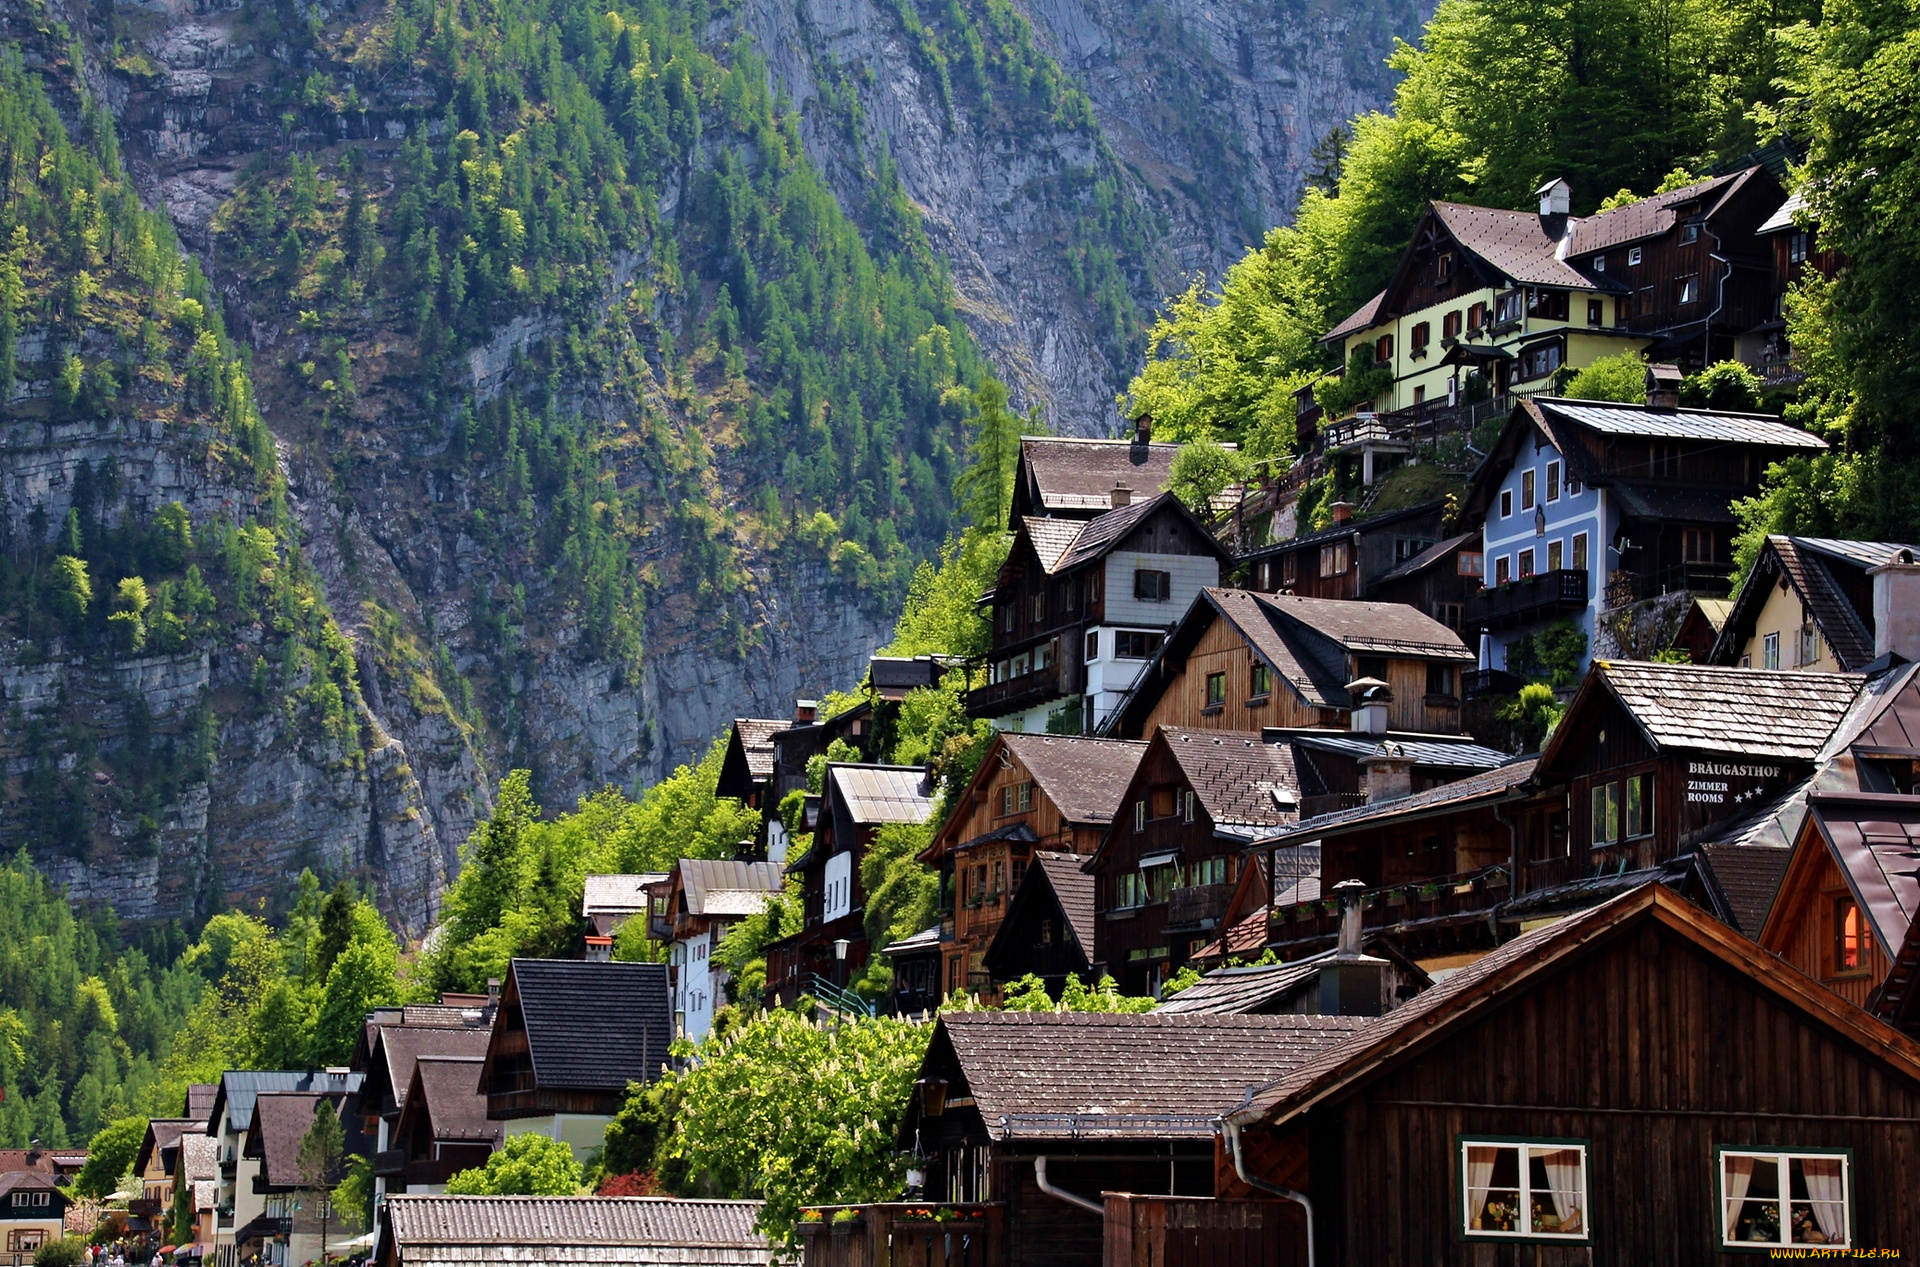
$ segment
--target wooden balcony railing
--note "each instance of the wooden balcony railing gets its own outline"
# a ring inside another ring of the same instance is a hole
[[[1469,595],[1464,619],[1469,628],[1506,629],[1550,619],[1559,614],[1584,609],[1589,597],[1587,572],[1583,569],[1558,569],[1539,573]]]
[[[976,688],[967,694],[966,707],[969,715],[979,718],[997,717],[1040,705],[1076,692],[1076,688],[1069,683],[1065,663],[1057,663],[1047,667]]]
[[[951,1206],[938,1203],[894,1202],[810,1209],[799,1225],[803,1267],[1006,1267],[1005,1207],[996,1204]]]
[[[1235,886],[1227,883],[1177,888],[1170,893],[1165,925],[1169,931],[1210,929],[1216,925],[1225,911]]]
[[[1445,922],[1461,917],[1481,915],[1513,894],[1505,866],[1498,866],[1372,888],[1362,892],[1362,928],[1367,931]],[[1271,946],[1304,946],[1337,938],[1340,920],[1340,901],[1331,898],[1273,908],[1268,917],[1268,941]]]

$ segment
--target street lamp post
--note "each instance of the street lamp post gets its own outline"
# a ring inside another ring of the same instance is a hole
[[[848,939],[841,938],[835,940],[833,944],[836,962],[836,985],[842,989],[846,987],[845,976],[846,972],[845,963],[850,943]]]

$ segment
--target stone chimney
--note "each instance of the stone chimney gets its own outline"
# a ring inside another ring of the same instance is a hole
[[[1335,524],[1345,524],[1351,521],[1355,508],[1353,504],[1344,500],[1340,500],[1331,504],[1328,509]]]
[[[1132,491],[1124,482],[1116,482],[1111,494],[1111,506],[1116,509],[1129,506],[1131,502]]]
[[[817,701],[809,699],[795,699],[793,725],[798,726],[805,726],[814,724],[817,720],[818,705]]]
[[[1371,754],[1357,762],[1367,774],[1367,804],[1374,804],[1404,798],[1411,795],[1411,774],[1414,762],[1397,743],[1387,742],[1382,744]]]
[[[1388,728],[1388,711],[1394,696],[1388,683],[1376,678],[1362,676],[1346,685],[1351,700],[1350,715],[1350,730],[1357,734],[1384,735]]]
[[[1322,963],[1319,976],[1319,1011],[1322,1016],[1380,1016],[1385,1010],[1385,960],[1362,954],[1364,883],[1354,878],[1335,884],[1330,892],[1340,901],[1341,911],[1337,946],[1334,954]]]
[[[1897,656],[1904,660],[1920,659],[1920,567],[1913,550],[1902,548],[1889,562],[1867,570],[1872,580],[1872,614],[1876,658]]]
[[[585,945],[584,960],[588,962],[611,962],[612,937],[603,935],[590,935],[585,937]]]
[[[1133,442],[1140,445],[1150,444],[1153,426],[1153,420],[1150,413],[1143,413],[1134,419],[1134,433]]]
[[[1648,364],[1646,375],[1646,406],[1649,411],[1674,412],[1679,408],[1680,383],[1682,376],[1678,366],[1668,363]]]
[[[487,983],[487,993],[488,1001],[487,1006],[490,1012],[497,1010],[500,1001],[501,991],[501,981],[497,978],[488,978]]]

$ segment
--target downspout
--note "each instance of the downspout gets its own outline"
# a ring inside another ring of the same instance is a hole
[[[1236,1174],[1243,1182],[1254,1188],[1299,1204],[1304,1211],[1306,1224],[1307,1267],[1316,1267],[1316,1255],[1313,1206],[1310,1198],[1303,1193],[1269,1183],[1249,1173],[1244,1163],[1238,1125],[1229,1116],[1220,1119],[1220,1127],[1226,1139]]]
[[[1049,1181],[1047,1175],[1048,1156],[1042,1155],[1035,1157],[1034,1162],[1036,1184],[1041,1191],[1062,1201],[1089,1211],[1105,1219],[1105,1208],[1103,1204],[1053,1186]]]

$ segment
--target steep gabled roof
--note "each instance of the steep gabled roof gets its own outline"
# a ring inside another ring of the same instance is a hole
[[[432,1140],[454,1142],[499,1142],[502,1131],[501,1124],[488,1119],[486,1096],[479,1083],[484,1061],[474,1056],[424,1056],[416,1063],[403,1112],[393,1138],[404,1142],[415,1130],[423,1117],[429,1125]]]
[[[1478,774],[1403,797],[1304,819],[1269,836],[1257,843],[1298,842],[1338,834],[1387,821],[1407,821],[1432,814],[1453,812],[1475,803],[1491,804],[1511,797],[1533,775],[1537,758],[1528,755]]]
[[[249,1129],[256,1099],[263,1093],[322,1090],[342,1094],[359,1090],[365,1078],[364,1072],[357,1071],[336,1075],[323,1070],[297,1071],[228,1071],[223,1073],[209,1111],[209,1124],[217,1131],[222,1113],[236,1132],[243,1134]]]
[[[1005,955],[1018,952],[1013,940],[1036,919],[1052,919],[1056,913],[1072,936],[1078,959],[1077,971],[1084,972],[1091,966],[1096,922],[1094,878],[1083,871],[1084,855],[1057,851],[1034,851],[1033,860],[1008,905],[1007,910],[982,958],[987,969],[1002,978],[1013,970],[1004,962]]]
[[[301,1144],[312,1127],[320,1101],[339,1098],[316,1092],[269,1091],[258,1096],[248,1135],[245,1155],[262,1158],[262,1177],[267,1185],[284,1189],[300,1187],[310,1181],[302,1174],[298,1156]]]
[[[383,1027],[377,1039],[367,1080],[363,1089],[362,1104],[369,1113],[381,1109],[387,1097],[391,1096],[397,1109],[403,1107],[416,1061],[427,1056],[463,1056],[484,1057],[489,1043],[489,1029],[481,1026],[462,1027],[390,1025]]]
[[[1350,1041],[1367,1023],[1353,1018],[1306,1016],[1239,1016],[1025,1012],[946,1012],[940,1018],[925,1067],[951,1051],[989,1135],[998,1140],[1061,1138],[1210,1138],[1215,1117],[1242,1101],[1247,1088]]]
[[[1022,518],[1021,523],[1045,572],[1052,574],[1058,571],[1059,561],[1073,545],[1087,521],[1080,519],[1027,517]]]
[[[1905,942],[1920,910],[1920,796],[1873,793],[1815,793],[1810,798],[1809,830],[1817,831],[1861,908],[1869,917],[1876,939],[1891,954]]]
[[[1035,851],[1035,864],[1052,889],[1063,915],[1070,923],[1077,942],[1088,956],[1092,955],[1096,934],[1096,899],[1094,878],[1082,868],[1086,860],[1083,855],[1054,851]]]
[[[382,1203],[381,1216],[402,1262],[431,1265],[493,1261],[534,1261],[552,1254],[551,1260],[603,1264],[764,1264],[770,1261],[769,1243],[756,1228],[761,1202],[650,1198],[416,1195],[396,1193]]]
[[[1738,660],[1777,581],[1784,578],[1805,607],[1843,670],[1856,671],[1874,660],[1874,637],[1867,623],[1871,613],[1858,611],[1835,573],[1859,573],[1893,560],[1904,549],[1920,555],[1920,547],[1890,542],[1865,542],[1769,535],[1733,602],[1732,610],[1720,629],[1711,657],[1714,663],[1733,664]]]
[[[1682,749],[1721,754],[1801,761],[1815,761],[1854,704],[1864,680],[1860,675],[1793,672],[1619,660],[1596,660],[1568,712],[1570,720],[1587,696],[1608,692],[1633,719],[1655,750]],[[1562,752],[1585,740],[1578,727],[1560,726],[1542,753],[1542,766],[1553,766]]]
[[[1661,235],[1672,229],[1679,220],[1678,208],[1694,202],[1707,203],[1702,212],[1710,216],[1723,202],[1764,168],[1754,167],[1701,181],[1661,194],[1654,194],[1621,207],[1570,222],[1567,255],[1581,256]]]
[[[1114,486],[1124,484],[1139,501],[1165,491],[1179,444],[1140,444],[1134,441],[1022,436],[1018,481],[1029,513],[1083,518],[1111,510]]]
[[[1214,828],[1247,838],[1296,819],[1301,791],[1291,746],[1284,743],[1267,743],[1259,733],[1160,727],[1152,743],[1163,745],[1185,778]]]
[[[666,964],[654,963],[513,959],[503,999],[518,1003],[536,1082],[541,1089],[623,1090],[629,1082],[648,1082],[658,1076],[672,1037],[671,1006]],[[508,1027],[496,1019],[488,1054],[489,1066],[495,1058]]]
[[[1475,531],[1457,535],[1439,542],[1375,578],[1373,585],[1414,576],[1445,560],[1457,550],[1480,537],[1480,531]]]
[[[190,1119],[172,1119],[150,1118],[147,1132],[138,1150],[132,1166],[132,1174],[143,1175],[156,1154],[164,1155],[176,1148],[182,1135],[191,1132],[206,1138],[204,1122]]]
[[[1110,823],[1147,746],[1144,742],[1036,733],[1001,732],[996,738],[1027,771],[1067,823],[1101,824]]]
[[[1507,943],[1386,1015],[1374,1020],[1340,1046],[1310,1059],[1262,1088],[1229,1116],[1241,1126],[1263,1121],[1278,1125],[1455,1035],[1507,1000],[1528,990],[1537,978],[1577,963],[1590,949],[1632,927],[1653,923],[1742,974],[1753,986],[1859,1046],[1912,1081],[1920,1082],[1920,1045],[1849,1003],[1657,883],[1651,883]]]
[[[1621,284],[1604,275],[1595,278],[1567,263],[1561,256],[1559,239],[1551,234],[1537,211],[1513,211],[1446,202],[1434,202],[1431,209],[1457,243],[1515,284],[1594,290],[1619,289]]]
[[[757,914],[765,910],[768,896],[782,891],[785,869],[782,863],[686,858],[677,862],[688,914],[696,916],[731,917]]]
[[[1789,849],[1768,845],[1732,843],[1702,845],[1697,851],[1705,863],[1705,876],[1718,890],[1736,928],[1749,937],[1757,939],[1773,903],[1791,856]]]

